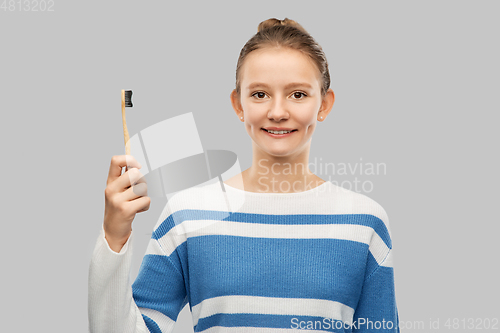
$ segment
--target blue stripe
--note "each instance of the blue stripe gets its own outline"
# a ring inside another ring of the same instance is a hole
[[[182,276],[176,269],[166,256],[154,255],[149,254],[144,256],[138,275],[132,286],[133,297],[138,307],[149,308],[160,312],[164,314],[174,321],[177,319],[177,315],[185,304],[185,298],[186,294],[184,281]]]
[[[189,304],[191,310],[192,306],[191,291],[191,284],[189,270],[189,266],[191,263],[187,260],[182,260],[178,259],[180,260],[179,264],[181,265],[181,269],[183,273],[184,282],[186,287],[187,296],[187,300]],[[184,243],[180,244],[172,254],[171,257],[174,257],[174,253],[176,258],[187,258],[187,242],[182,242]]]
[[[274,315],[264,314],[216,314],[208,317],[200,319],[194,330],[196,332],[200,332],[214,326],[231,327],[256,327],[292,329],[301,330],[311,330],[313,329],[339,333],[340,332],[351,332],[350,328],[345,330],[346,326],[345,327],[342,321],[334,320],[330,318],[326,318],[315,316]]]
[[[323,214],[305,214],[283,215],[258,214],[246,213],[235,213],[220,211],[198,210],[181,210],[172,214],[163,221],[153,233],[152,239],[160,239],[172,228],[186,220],[208,220],[229,221],[249,223],[292,225],[333,224],[342,224],[361,225],[373,228],[375,232],[379,235],[388,247],[392,249],[392,244],[387,227],[383,221],[374,215],[366,214],[339,214],[335,215]]]
[[[360,331],[369,330],[367,319],[373,322],[385,320],[387,322],[392,322],[391,324],[387,324],[386,327],[392,327],[392,329],[378,329],[373,331],[384,333],[390,332],[392,333],[399,332],[398,323],[398,313],[395,301],[394,274],[393,267],[380,266],[370,277],[368,281],[364,284],[361,297],[354,316],[353,321],[358,323],[360,327]]]
[[[365,279],[375,271],[379,266],[378,262],[376,260],[372,254],[373,253],[369,252],[367,260],[365,276]]]
[[[161,330],[154,320],[144,315],[142,315],[143,318],[146,325],[148,329],[151,333],[162,333]]]
[[[192,307],[209,298],[228,295],[243,295],[254,296],[322,299],[337,301],[352,307],[356,305],[364,278],[368,252],[368,245],[347,240],[329,239],[278,239],[256,238],[217,235],[189,238],[187,247],[178,247],[181,257],[187,257],[191,289],[190,301]]]

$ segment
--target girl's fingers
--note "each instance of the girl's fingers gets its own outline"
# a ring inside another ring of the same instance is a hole
[[[144,177],[140,171],[137,168],[133,167],[135,168],[131,168],[118,178],[113,185],[118,191],[122,192],[129,188],[129,187],[138,183],[145,183],[145,181]]]
[[[138,213],[139,212],[145,211],[149,209],[151,200],[150,197],[146,196],[142,196],[129,202],[129,205],[131,205],[131,210]]]
[[[108,185],[113,182],[121,176],[123,167],[140,168],[142,167],[132,155],[116,155],[111,158],[111,161],[108,175],[107,184]]]
[[[127,201],[132,201],[138,198],[147,196],[147,183],[143,182],[141,182],[134,185],[132,186],[123,192],[123,199]]]

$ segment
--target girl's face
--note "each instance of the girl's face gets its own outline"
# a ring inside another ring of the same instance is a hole
[[[233,106],[239,117],[243,116],[246,130],[261,153],[276,156],[293,156],[302,152],[310,147],[310,141],[318,120],[323,121],[330,110],[333,103],[333,91],[329,90],[325,104],[321,95],[321,83],[320,72],[310,58],[296,50],[285,48],[266,48],[253,51],[248,55],[241,69],[241,94],[239,100],[235,90],[231,96]],[[271,134],[266,129],[279,129],[293,130],[288,134]],[[323,119],[318,118],[323,115]]]

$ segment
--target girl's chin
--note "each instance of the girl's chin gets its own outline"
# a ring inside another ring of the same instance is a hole
[[[258,145],[262,153],[262,154],[267,155],[271,157],[283,158],[284,157],[290,156],[296,151],[296,147],[289,146],[283,147],[272,147],[264,143],[263,143],[259,145]]]

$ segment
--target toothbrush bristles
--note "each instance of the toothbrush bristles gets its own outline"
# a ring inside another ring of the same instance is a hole
[[[131,101],[132,95],[132,91],[130,90],[126,90],[125,92],[124,90],[125,96],[125,107],[133,107],[132,100]]]

